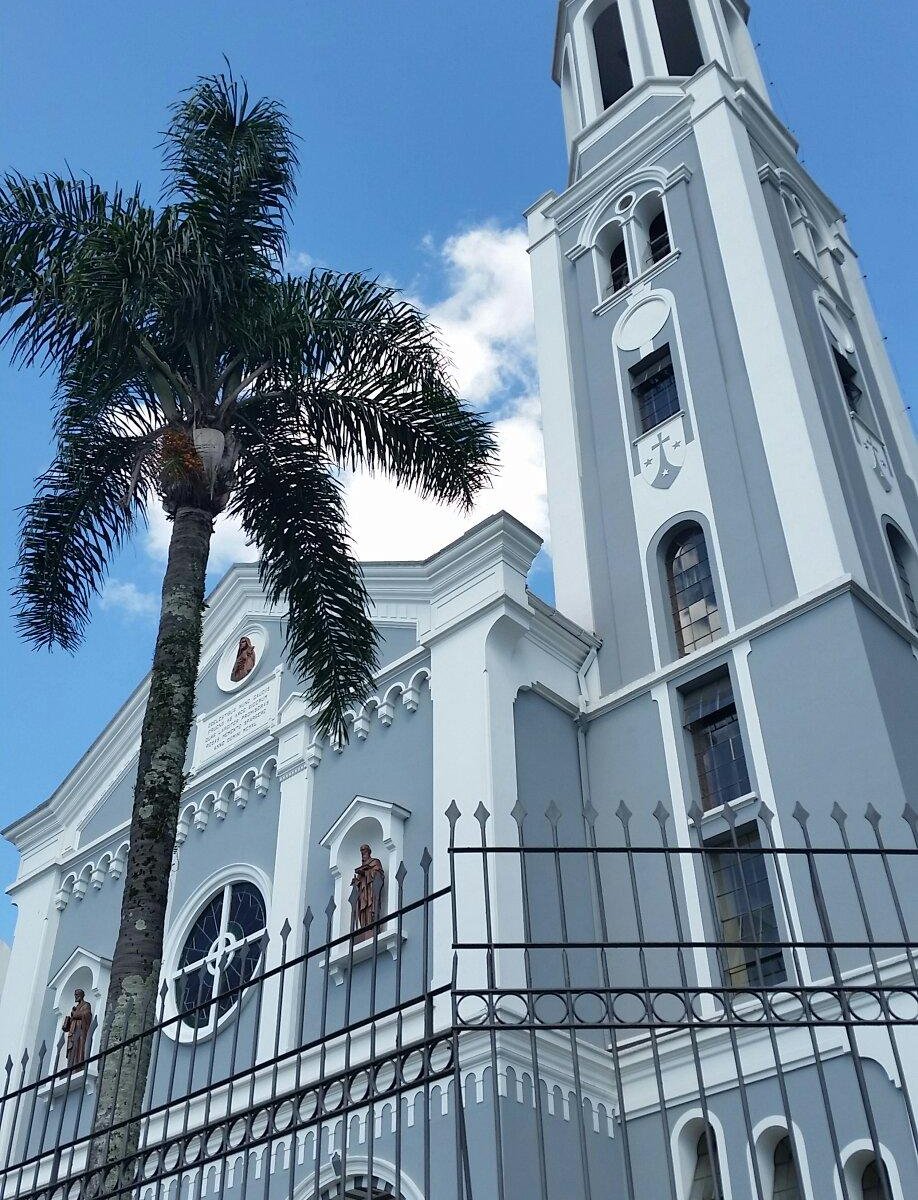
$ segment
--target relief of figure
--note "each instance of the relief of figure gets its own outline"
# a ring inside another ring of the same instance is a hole
[[[372,936],[370,927],[381,917],[381,900],[385,877],[384,869],[379,859],[374,857],[370,846],[365,844],[360,847],[361,863],[356,869],[352,881],[352,905],[356,930],[367,930],[355,939],[360,942]]]
[[[68,1068],[72,1069],[81,1066],[89,1055],[89,1033],[92,1020],[92,1010],[90,1005],[85,999],[85,992],[81,989],[76,989],[74,993],[75,1004],[63,1023],[63,1031],[67,1034],[66,1057]]]
[[[235,683],[243,681],[252,671],[256,663],[256,654],[254,646],[249,637],[244,636],[240,639],[235,661],[230,677],[231,681]]]

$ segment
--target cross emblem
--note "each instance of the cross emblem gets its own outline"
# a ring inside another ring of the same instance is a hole
[[[654,452],[658,453],[658,467],[656,475],[652,480],[648,479],[652,487],[665,489],[669,488],[680,472],[681,466],[669,461],[666,451],[666,446],[670,444],[673,450],[678,450],[682,445],[682,440],[673,441],[669,434],[658,431],[650,449],[650,456],[643,461],[643,465],[646,470],[652,468],[654,460]]]

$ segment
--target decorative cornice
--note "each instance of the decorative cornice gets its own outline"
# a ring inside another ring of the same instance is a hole
[[[762,618],[721,637],[702,649],[668,664],[659,670],[598,699],[584,703],[582,710],[584,720],[591,721],[664,683],[677,679],[682,675],[699,674],[709,661],[718,659],[734,647],[755,639],[805,613],[845,595],[851,595],[869,608],[909,644],[918,656],[918,631],[913,629],[896,613],[866,589],[850,575],[846,575],[818,590],[792,601]]]

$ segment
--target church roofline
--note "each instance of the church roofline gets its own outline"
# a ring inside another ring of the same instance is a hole
[[[47,849],[67,825],[79,819],[87,804],[87,790],[95,801],[123,775],[127,759],[136,752],[149,680],[149,671],[49,796],[0,831],[24,856]],[[525,576],[543,543],[541,537],[506,511],[489,516],[427,558],[415,561],[369,561],[362,564],[371,596],[388,599],[430,597],[457,575],[492,557],[499,542],[501,554]],[[267,610],[258,574],[258,564],[254,563],[233,563],[206,597],[201,666],[205,670],[222,648],[222,640],[208,635],[233,621],[239,608],[256,597],[268,618],[283,619],[282,609]]]

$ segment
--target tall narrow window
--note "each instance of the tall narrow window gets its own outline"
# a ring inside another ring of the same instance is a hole
[[[689,1200],[719,1200],[724,1195],[717,1158],[718,1153],[715,1135],[710,1130],[700,1136],[696,1149],[696,1160]]]
[[[863,395],[863,391],[859,384],[857,369],[847,356],[833,346],[833,353],[840,381],[850,412],[854,414],[858,413]]]
[[[915,563],[915,556],[905,538],[890,524],[887,528],[887,536],[907,615],[913,627],[918,630],[918,599],[916,599],[916,588],[915,577],[917,573]]]
[[[673,76],[693,76],[703,64],[703,58],[689,0],[654,0],[654,6],[669,73]]]
[[[597,18],[593,26],[593,35],[603,106],[608,108],[629,91],[633,84],[618,4],[612,2]]]
[[[772,1195],[772,1200],[802,1200],[802,1193],[790,1138],[785,1136],[778,1144],[775,1149],[773,1162],[774,1166],[774,1179]]]
[[[680,411],[681,405],[675,378],[674,366],[669,346],[664,346],[635,365],[630,371],[632,393],[635,401],[639,428],[642,433],[646,433]]]
[[[665,568],[678,647],[681,654],[685,655],[713,641],[721,631],[722,627],[707,548],[703,532],[699,526],[693,524],[682,528],[670,541],[665,556]]]
[[[884,1194],[880,1177],[880,1172],[876,1160],[872,1160],[867,1166],[862,1175],[861,1184],[862,1200],[884,1200]],[[884,1164],[881,1169],[885,1178],[887,1194],[892,1195],[892,1191],[887,1170]]]
[[[706,812],[750,793],[750,783],[739,721],[729,676],[724,674],[686,693],[684,700],[684,723],[691,736],[703,806]]]
[[[650,257],[652,264],[660,261],[670,253],[671,247],[665,213],[661,210],[651,221],[648,232]]]
[[[613,294],[622,290],[629,284],[630,279],[626,248],[623,236],[614,247],[609,255],[610,277],[610,287]]]
[[[721,925],[723,941],[721,956],[726,986],[731,987],[770,987],[786,981],[787,975],[782,951],[774,945],[780,938],[767,875],[767,864],[756,829],[747,829],[737,833],[734,845],[733,836],[711,845],[709,864],[718,919]],[[776,1190],[775,1197],[784,1196]]]

